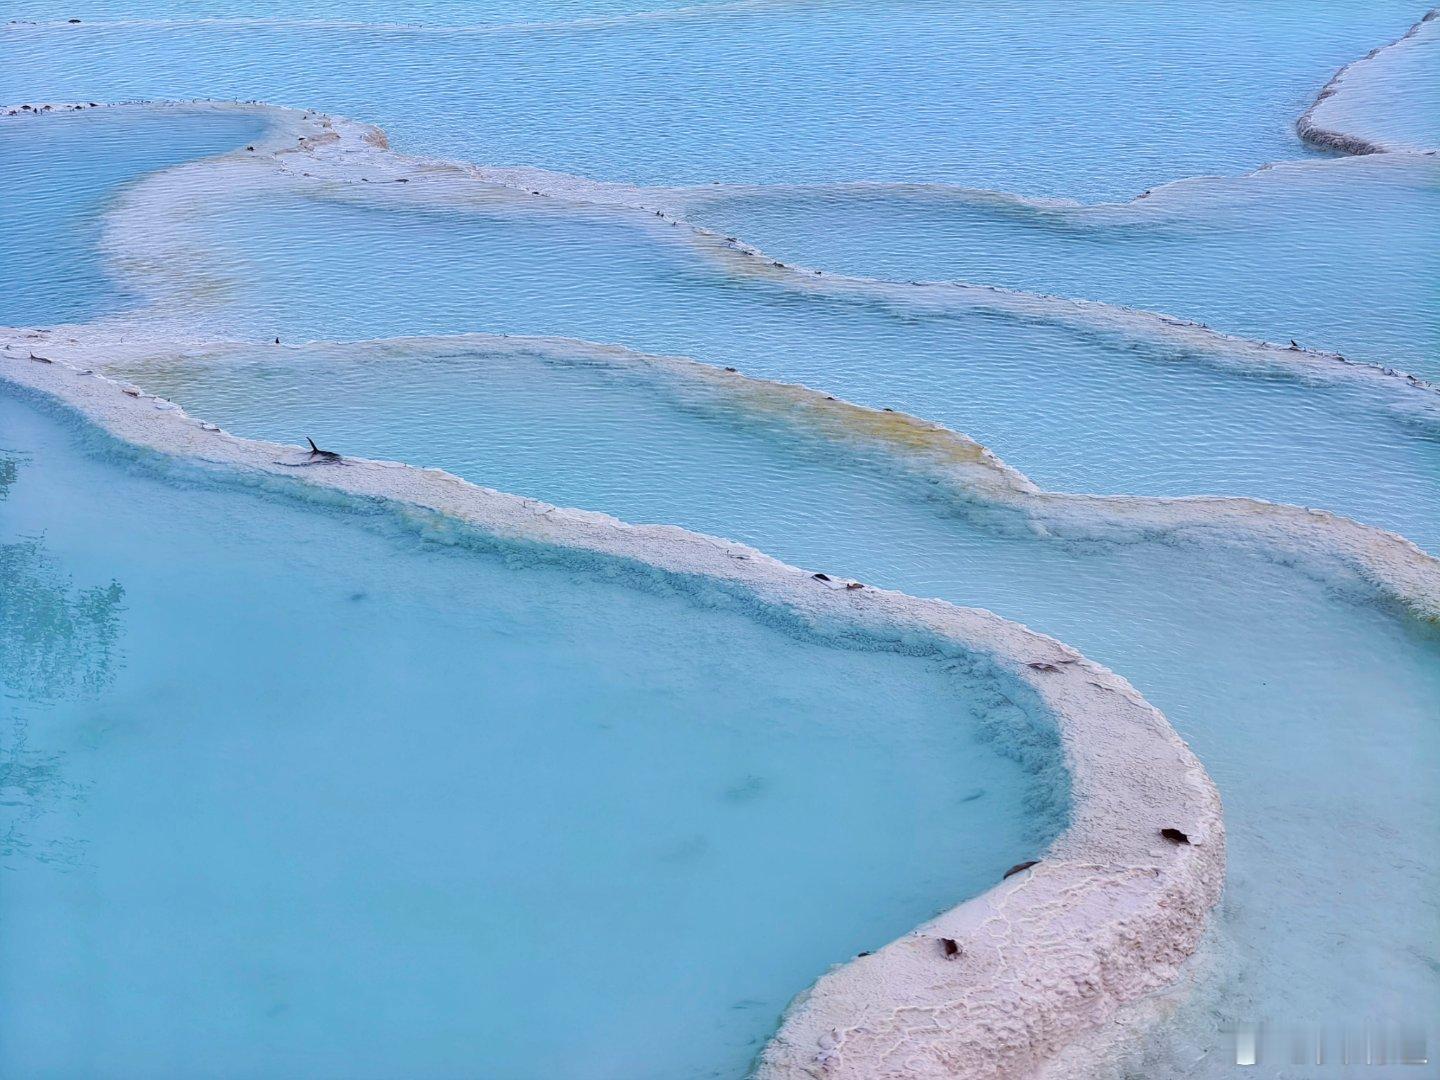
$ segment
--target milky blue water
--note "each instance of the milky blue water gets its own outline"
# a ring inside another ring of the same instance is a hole
[[[1422,156],[1267,171],[1244,180],[1197,180],[1120,207],[1044,207],[936,191],[760,191],[700,204],[688,212],[691,218],[744,238],[784,261],[868,276],[965,280],[1146,308],[1206,322],[1229,332],[1284,344],[1288,340],[1440,379],[1440,198],[1440,159]]]
[[[429,548],[383,524],[136,472],[29,406],[0,397],[6,774],[0,902],[0,1059],[21,1075],[307,1075],[486,1075],[739,1076],[788,997],[833,963],[984,887],[1056,825],[1015,763],[976,741],[976,715],[997,716],[993,687],[916,658],[834,651],[677,591],[639,591],[588,568]],[[180,366],[163,346],[137,377],[235,430],[449,468],[489,485],[733,536],[800,563],[997,610],[1061,637],[1133,679],[1193,745],[1222,789],[1231,839],[1231,872],[1193,998],[1148,1041],[1135,1078],[1230,1074],[1219,1029],[1235,1020],[1426,1019],[1439,1004],[1434,868],[1440,679],[1436,639],[1348,589],[1228,549],[1044,539],[897,471],[894,463],[647,375],[421,346],[363,365],[349,351],[268,349],[246,360]],[[1281,157],[1324,161],[1296,140],[1292,123],[1336,67],[1401,34],[1422,12],[1404,5],[922,4],[884,13],[857,3],[671,6],[300,0],[279,12],[224,1],[98,0],[71,24],[0,28],[0,99],[252,96],[381,123],[401,150],[649,183],[935,181],[1087,201],[1120,199],[1198,173],[1240,174]],[[1049,488],[1159,494],[1240,493],[1328,507],[1440,548],[1440,440],[1393,392],[1236,374],[1181,351],[1003,317],[813,295],[726,271],[651,219],[489,202],[466,211],[406,208],[338,186],[315,197],[203,193],[191,217],[130,220],[163,256],[142,265],[94,255],[97,211],[143,171],[247,141],[258,128],[144,123],[87,117],[0,129],[7,235],[0,279],[15,322],[87,318],[158,298],[182,330],[286,341],[468,330],[569,334],[690,355],[935,418],[980,439]],[[973,201],[765,196],[710,205],[702,213],[777,254],[881,276],[978,279],[1146,306],[1420,371],[1435,370],[1433,170],[1362,163],[1195,187],[1128,206],[1037,213]]]
[[[284,503],[211,484],[165,482],[80,442],[72,426],[1,395],[6,490],[0,506],[0,635],[5,695],[0,751],[0,1071],[9,1076],[738,1076],[784,1006],[829,964],[882,944],[1036,853],[1059,823],[1033,801],[1032,776],[980,738],[980,718],[1004,721],[996,680],[950,671],[940,659],[831,647],[680,581],[657,584],[621,565],[430,547],[379,519]],[[1064,801],[1051,776],[1038,793]]]
[[[64,116],[0,118],[0,228],[5,240],[0,264],[0,325],[26,325],[81,321],[120,309],[125,299],[124,284],[107,275],[96,251],[102,216],[117,191],[140,175],[185,161],[233,149],[256,137],[265,125],[254,115],[199,114],[174,111],[158,114],[98,110]]]
[[[504,354],[453,347],[309,349],[285,357],[272,350],[203,363],[156,363],[128,373],[242,434],[296,441],[305,433],[343,451],[443,467],[482,484],[643,521],[672,522],[745,541],[796,563],[1003,613],[1073,644],[1131,678],[1201,755],[1224,794],[1229,841],[1229,892],[1220,927],[1243,960],[1227,977],[1217,1020],[1207,1016],[1190,1037],[1218,1055],[1223,1019],[1372,1015],[1420,1017],[1419,1001],[1440,1005],[1433,929],[1440,917],[1440,874],[1416,854],[1440,843],[1440,637],[1287,569],[1235,552],[1144,542],[1099,543],[1040,538],[1008,514],[978,507],[896,467],[871,449],[819,435],[781,405],[757,411],[704,386],[656,372],[559,355]]]
[[[931,180],[1084,199],[1129,197],[1160,182],[1208,172],[1234,173],[1307,152],[1293,132],[1294,121],[1338,67],[1404,32],[1424,11],[1410,0],[1329,5],[1321,18],[1304,0],[1257,4],[1234,0],[1208,5],[1046,0],[980,6],[928,0],[877,12],[861,2],[716,5],[691,14],[611,25],[469,33],[299,27],[286,21],[318,17],[482,27],[516,20],[514,0],[473,5],[370,2],[356,7],[320,0],[282,6],[106,0],[94,17],[236,14],[273,17],[274,25],[103,25],[6,29],[0,41],[0,100],[83,97],[234,97],[325,109],[380,124],[400,149],[491,163],[533,165],[635,182]],[[545,4],[525,19],[543,22],[581,10],[579,4]],[[14,16],[57,18],[55,10],[20,9]]]
[[[1390,408],[1400,388],[1315,385],[1215,368],[1205,356],[993,314],[961,310],[952,314],[799,292],[787,285],[736,276],[684,242],[680,231],[643,214],[550,210],[527,196],[455,211],[408,208],[358,191],[358,184],[335,188],[333,200],[283,196],[242,199],[188,223],[155,295],[190,304],[191,278],[203,284],[193,316],[203,325],[256,340],[299,340],[478,330],[562,335],[693,357],[750,374],[804,383],[869,405],[892,407],[943,423],[984,443],[1044,487],[1061,490],[1167,495],[1230,494],[1319,506],[1395,530],[1440,551],[1440,438],[1432,424],[1409,423]]]

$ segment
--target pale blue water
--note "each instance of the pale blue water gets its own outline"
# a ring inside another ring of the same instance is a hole
[[[176,486],[79,450],[72,427],[0,397],[5,590],[27,601],[5,609],[9,801],[0,926],[0,1053],[27,1075],[255,1075],[456,1075],[739,1076],[787,998],[826,967],[979,890],[1053,826],[1013,763],[975,744],[968,709],[993,699],[914,658],[835,652],[677,594],[636,592],[577,568],[426,548],[382,525],[206,486]],[[1214,1052],[1226,1021],[1433,1017],[1437,1000],[1435,840],[1440,683],[1434,635],[1290,570],[1231,552],[1040,540],[919,486],[880,461],[632,375],[423,350],[376,368],[271,349],[247,365],[147,368],[143,380],[236,429],[449,468],[495,486],[744,538],[786,559],[991,608],[1061,637],[1134,679],[1200,753],[1225,798],[1232,867],[1199,993],[1152,1041],[1138,1078],[1230,1073]],[[1397,36],[1422,13],[1408,5],[1007,4],[983,8],[764,3],[678,11],[631,4],[298,1],[279,13],[235,4],[98,0],[72,25],[0,28],[0,99],[237,96],[326,109],[384,125],[402,150],[651,183],[937,181],[1086,200],[1120,200],[1170,180],[1305,156],[1291,125],[1336,67]],[[1161,494],[1240,493],[1320,505],[1392,528],[1440,551],[1440,440],[1387,392],[1236,375],[1135,341],[974,314],[939,317],[733,279],[645,219],[493,206],[479,213],[400,211],[357,198],[225,200],[217,191],[161,270],[187,329],[287,340],[460,330],[571,334],[691,355],[935,418],[981,439],[1047,487]],[[1194,199],[1158,224],[1148,208],[1038,214],[765,197],[722,208],[745,239],[817,262],[903,277],[968,276],[1140,304],[1420,370],[1433,363],[1433,181],[1418,169],[1365,188],[1275,184],[1266,199]],[[92,256],[94,209],[140,171],[235,143],[181,145],[121,126],[96,160],[62,134],[21,145],[5,204],[22,224],[65,222],[24,272],[0,271],[17,319],[86,318],[133,301]],[[302,20],[425,23],[424,30],[296,25]],[[862,725],[882,690],[893,730]],[[260,25],[195,24],[206,15],[259,18]]]
[[[204,364],[153,364],[130,374],[240,434],[296,441],[306,434],[343,451],[446,468],[479,483],[639,521],[672,522],[745,541],[792,561],[899,589],[995,610],[1069,642],[1126,675],[1163,711],[1206,763],[1225,797],[1231,883],[1220,927],[1242,959],[1219,1011],[1189,1037],[1215,1051],[1224,1020],[1375,1015],[1419,1019],[1440,1002],[1434,928],[1440,917],[1440,873],[1418,854],[1440,843],[1440,638],[1294,572],[1242,554],[1149,542],[1107,543],[1039,539],[1010,515],[968,504],[861,448],[812,434],[786,409],[744,410],[714,391],[661,374],[588,361],[448,348],[349,350],[330,347],[288,354],[271,351]]]
[[[0,394],[6,488],[0,507],[0,629],[5,697],[0,751],[0,1072],[7,1076],[737,1076],[774,1026],[781,1007],[828,965],[888,941],[1036,852],[1059,825],[1031,791],[1063,803],[1063,789],[994,751],[976,717],[1009,724],[997,698],[1005,683],[925,656],[837,647],[787,631],[783,618],[615,563],[429,546],[375,515],[348,515],[204,483],[171,482],[116,460],[66,423]],[[1047,762],[1042,726],[1032,765]]]
[[[370,2],[355,9],[317,0],[280,6],[206,3],[199,12],[275,17],[273,26],[67,26],[3,30],[0,100],[36,97],[235,97],[330,110],[382,125],[399,149],[499,164],[529,164],[636,183],[927,180],[1087,199],[1128,197],[1161,182],[1209,172],[1235,173],[1308,152],[1293,133],[1293,122],[1338,67],[1404,32],[1424,11],[1407,0],[1328,5],[1321,18],[1305,0],[1266,3],[1008,2],[991,6],[924,1],[890,8],[881,18],[868,3],[767,3],[612,26],[474,34],[293,27],[286,20],[316,17],[481,26],[515,19],[516,4],[409,4]],[[176,15],[178,4],[112,1],[96,7],[97,16]],[[545,4],[531,17],[543,22],[580,6]],[[65,16],[23,7],[15,17]]]
[[[1293,340],[1440,380],[1440,171],[1440,159],[1414,156],[1403,163],[1377,161],[1271,171],[1243,180],[1200,180],[1121,207],[1034,207],[947,192],[759,191],[695,206],[689,217],[748,240],[783,261],[867,276],[965,280],[1139,307],[1207,322],[1221,330],[1282,344]]]
[[[188,225],[182,243],[187,260],[168,260],[164,296],[187,301],[191,274],[206,285],[195,318],[220,333],[286,341],[471,330],[559,335],[693,357],[750,374],[806,384],[868,405],[892,407],[946,424],[984,443],[1047,489],[1165,495],[1246,495],[1331,509],[1402,533],[1431,550],[1440,550],[1440,437],[1432,423],[1412,423],[1390,410],[1396,391],[1388,387],[1308,385],[1285,377],[1237,374],[1171,349],[987,313],[932,314],[922,309],[817,296],[760,280],[737,278],[678,238],[680,231],[644,214],[548,210],[526,196],[471,211],[400,209],[381,200],[368,204],[353,184],[337,201],[285,196],[244,199]],[[219,280],[224,306],[210,307]]]
[[[92,30],[96,21],[233,19],[285,22],[310,20],[326,22],[392,24],[417,27],[460,26],[488,26],[635,15],[688,7],[725,9],[723,0],[691,5],[678,0],[440,0],[410,0],[402,5],[394,0],[307,0],[286,4],[283,10],[266,10],[240,0],[87,0],[83,7],[81,24]],[[69,30],[68,16],[59,18],[53,8],[38,6],[28,9],[19,3],[8,23],[64,23]]]
[[[0,229],[5,247],[0,262],[0,325],[31,325],[81,321],[119,310],[126,298],[123,284],[107,275],[96,251],[103,213],[118,190],[137,177],[164,167],[237,148],[259,135],[265,125],[254,115],[92,110],[81,114],[41,117],[0,117]]]

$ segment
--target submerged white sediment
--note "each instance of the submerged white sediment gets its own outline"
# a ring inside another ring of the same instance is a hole
[[[618,370],[656,371],[678,385],[706,391],[706,398],[738,416],[755,415],[819,435],[840,447],[879,451],[895,470],[925,481],[927,498],[945,492],[955,503],[1001,511],[986,515],[984,527],[1000,533],[1017,531],[1039,538],[1125,543],[1139,538],[1168,544],[1226,548],[1271,559],[1330,584],[1365,593],[1423,621],[1440,622],[1440,560],[1400,535],[1329,512],[1244,497],[1222,496],[1169,497],[1079,494],[1044,490],[985,446],[942,425],[903,413],[858,405],[811,387],[758,378],[684,357],[645,354],[623,347],[561,338],[470,333],[286,346],[282,364],[299,367],[318,349],[358,364],[382,364],[400,355],[465,356],[516,354]],[[177,351],[159,352],[142,341],[99,349],[109,357],[97,366],[117,376],[143,379],[136,364],[185,366],[192,358],[206,361],[255,356],[252,345],[194,342]]]
[[[1440,415],[1440,389],[1420,376],[1389,366],[1352,359],[1335,350],[1297,347],[1219,330],[1199,321],[1132,306],[951,279],[898,281],[852,275],[779,260],[750,243],[688,220],[695,206],[724,195],[793,190],[864,193],[924,193],[970,202],[1023,206],[1049,213],[1124,212],[1158,196],[1167,198],[1201,183],[1232,183],[1281,169],[1339,164],[1282,162],[1264,166],[1241,178],[1187,178],[1156,187],[1125,204],[1085,204],[941,184],[851,183],[795,185],[713,185],[706,187],[648,188],[609,183],[527,167],[470,167],[480,181],[587,206],[608,206],[645,212],[683,227],[696,246],[736,275],[764,278],[813,294],[891,303],[904,311],[980,311],[1183,349],[1187,356],[1216,367],[1248,371],[1258,369],[1335,382],[1368,382],[1383,386],[1391,378],[1433,395],[1427,399],[1397,398],[1398,406]]]
[[[493,535],[641,562],[667,572],[703,575],[813,619],[840,620],[891,641],[933,637],[958,650],[990,656],[1034,689],[1059,720],[1074,799],[1072,823],[1040,863],[876,953],[834,970],[794,1004],[760,1064],[766,1076],[1027,1075],[1086,1032],[1092,1035],[1119,1009],[1172,982],[1197,941],[1223,879],[1223,827],[1214,786],[1171,728],[1124,680],[1052,641],[990,614],[874,589],[846,590],[736,544],[667,527],[639,526],[475,487],[443,472],[368,461],[295,470],[276,463],[296,449],[234,438],[137,389],[77,370],[173,347],[209,347],[159,320],[117,318],[93,328],[5,332],[5,379],[68,405],[130,446],[263,486],[332,493],[434,514]],[[163,173],[173,192],[190,170],[218,170],[215,182],[272,184],[277,167],[292,180],[363,184],[401,202],[463,203],[497,187],[653,214],[740,273],[767,276],[797,288],[944,310],[964,306],[1177,343],[1220,364],[1267,366],[1313,378],[1383,380],[1407,409],[1434,410],[1435,390],[1412,376],[1226,335],[1184,320],[1102,304],[959,283],[898,283],[852,278],[776,263],[756,249],[684,221],[684,190],[625,188],[526,169],[496,170],[394,155],[377,129],[315,113],[267,106],[196,103],[157,107],[264,110],[273,130],[252,149]],[[659,363],[758,403],[785,398],[817,425],[889,445],[913,467],[944,473],[965,495],[1017,510],[1037,529],[1076,535],[1158,533],[1166,538],[1244,543],[1328,572],[1338,566],[1425,619],[1440,617],[1435,560],[1400,538],[1331,514],[1243,499],[1159,499],[1045,493],[979,445],[934,424],[839,402],[805,388],[763,382],[689,361],[606,350],[628,363]],[[1173,846],[1157,835],[1160,821],[1187,832],[1194,844]],[[959,957],[946,960],[938,939],[955,939]],[[606,348],[554,341],[516,347]],[[143,199],[149,180],[130,194]]]
[[[670,226],[665,232],[688,242],[736,276],[765,279],[803,293],[890,306],[903,313],[983,312],[1176,349],[1188,360],[1243,373],[1266,371],[1310,381],[1369,384],[1387,393],[1389,405],[1396,411],[1440,420],[1440,388],[1411,373],[1347,358],[1339,353],[1260,341],[1221,331],[1196,321],[1120,305],[956,281],[893,281],[852,276],[781,262],[742,240],[690,222],[685,215],[690,202],[713,196],[717,189],[632,187],[523,167],[494,167],[403,155],[389,149],[385,134],[374,126],[318,113],[256,103],[180,102],[134,107],[255,110],[268,118],[274,132],[251,151],[239,151],[160,171],[129,189],[109,221],[105,248],[119,270],[158,302],[177,268],[193,264],[193,245],[156,228],[156,222],[203,213],[212,191],[272,191],[285,180],[301,193],[328,194],[350,187],[368,199],[406,206],[461,208],[543,195],[557,207],[598,208],[628,214],[632,223]],[[167,312],[159,305],[120,318],[164,318]],[[206,285],[202,268],[191,294]],[[1015,201],[1020,198],[985,192],[987,196]],[[76,106],[54,103],[56,112]],[[962,198],[978,194],[961,189]]]
[[[1361,155],[1391,152],[1433,152],[1440,148],[1440,123],[1437,119],[1434,87],[1440,67],[1440,9],[1432,9],[1397,41],[1374,49],[1364,57],[1342,67],[1320,92],[1315,101],[1297,121],[1296,131],[1304,140],[1320,148]]]
[[[401,514],[437,514],[428,534],[466,527],[491,536],[643,564],[670,574],[699,575],[817,625],[840,625],[880,641],[957,657],[982,656],[1025,684],[1057,720],[1072,790],[1070,824],[1035,868],[1010,878],[889,946],[831,972],[792,1007],[761,1065],[764,1076],[810,1075],[819,1062],[829,1075],[886,1076],[899,1046],[904,1060],[967,1076],[1017,1076],[1038,1068],[1063,1043],[1101,1023],[1119,1007],[1171,981],[1196,946],[1224,880],[1224,831],[1218,795],[1203,768],[1160,714],[1123,679],[1055,641],[992,614],[835,580],[825,581],[741,545],[667,526],[631,526],[601,514],[567,509],[478,487],[442,471],[360,459],[296,469],[306,456],[298,448],[236,438],[165,401],[72,364],[96,364],[125,345],[53,341],[36,331],[12,331],[0,373],[8,383],[69,407],[113,437],[143,453],[179,461],[250,485],[393,506]],[[904,1019],[913,1009],[931,1015],[935,1026],[917,1031]],[[1180,829],[1190,842],[1174,843],[1159,835],[1163,828]],[[959,955],[947,957],[941,938],[954,938]]]

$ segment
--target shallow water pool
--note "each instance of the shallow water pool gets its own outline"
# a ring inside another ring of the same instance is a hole
[[[1283,1022],[1375,1015],[1418,1022],[1440,998],[1433,928],[1440,919],[1440,874],[1420,855],[1440,840],[1440,636],[1333,585],[1232,548],[1166,544],[1137,534],[1126,543],[1044,539],[1012,516],[928,481],[876,447],[820,435],[782,401],[729,396],[700,381],[565,350],[497,352],[460,344],[416,343],[262,351],[209,361],[170,359],[130,372],[239,434],[299,441],[306,434],[345,452],[441,466],[482,484],[643,521],[673,522],[751,543],[800,565],[992,610],[1058,637],[1127,675],[1166,715],[1205,763],[1225,801],[1230,873],[1206,985],[1170,1033],[1224,1076],[1224,1025],[1264,1017]],[[1171,1057],[1151,1075],[1190,1075]]]
[[[1432,285],[1440,272],[1440,159],[1409,154],[1283,167],[1239,179],[1198,178],[1129,204],[1085,207],[1027,205],[993,197],[940,190],[771,189],[700,201],[689,210],[689,218],[742,237],[781,260],[854,274],[901,279],[957,279],[1138,307],[1206,322],[1223,331],[1283,344],[1297,337],[1302,344],[1440,379],[1440,299]]]
[[[82,321],[120,310],[127,298],[122,284],[107,274],[96,249],[104,211],[123,185],[154,170],[234,149],[259,136],[267,124],[259,116],[211,111],[104,109],[61,115],[0,117],[0,229],[6,249],[0,263],[0,325],[43,325]]]
[[[261,341],[372,337],[476,330],[565,336],[693,357],[750,374],[807,384],[873,407],[891,407],[943,423],[987,445],[1042,486],[1057,490],[1166,495],[1246,495],[1330,509],[1399,532],[1432,550],[1440,550],[1440,435],[1435,424],[1396,411],[1397,403],[1429,396],[1411,387],[1318,384],[1212,365],[1214,358],[1117,334],[1103,335],[962,307],[938,310],[895,299],[809,292],[763,277],[764,266],[733,273],[683,240],[684,230],[648,215],[551,207],[548,201],[479,187],[465,209],[419,208],[356,183],[318,187],[327,197],[257,194],[158,221],[149,197],[142,238],[126,210],[125,244],[154,245],[151,261],[164,271],[147,279],[144,290],[184,325]],[[184,183],[165,179],[160,203]]]
[[[0,630],[5,694],[0,758],[6,785],[0,827],[0,1073],[18,1075],[668,1077],[741,1075],[789,999],[833,963],[879,945],[996,880],[1009,864],[1036,853],[1060,825],[1064,792],[979,737],[1017,711],[997,698],[1004,686],[918,656],[827,645],[689,581],[661,585],[620,565],[433,546],[379,517],[292,504],[195,479],[165,479],[119,460],[67,422],[1,394]],[[1033,766],[1055,765],[1040,741],[1031,746]]]
[[[463,1074],[629,1076],[740,1075],[788,996],[824,968],[985,887],[1059,823],[1031,776],[975,737],[1002,709],[991,688],[912,657],[837,652],[678,592],[638,591],[569,565],[427,547],[386,522],[324,513],[124,467],[53,418],[0,398],[0,536],[5,562],[6,795],[0,924],[0,1063],[22,1073],[187,1075],[223,1055],[236,1074]],[[425,345],[391,349],[363,370],[353,350],[267,348],[248,359],[182,365],[158,337],[159,361],[135,377],[237,430],[446,467],[490,485],[744,538],[795,562],[994,608],[1064,638],[1133,678],[1201,754],[1225,796],[1232,867],[1194,993],[1143,1050],[1134,1077],[1229,1075],[1224,1024],[1436,1016],[1436,777],[1440,643],[1349,588],[1229,549],[1053,539],[920,480],[895,461],[634,373]],[[877,18],[872,5],[760,3],[676,13],[606,2],[604,24],[576,24],[574,5],[298,1],[279,14],[223,1],[105,0],[81,24],[0,28],[0,98],[234,95],[327,109],[386,125],[400,149],[645,182],[935,180],[1090,200],[1125,198],[1167,180],[1305,155],[1292,124],[1334,68],[1401,33],[1420,11],[1390,2],[1324,12],[1309,4],[919,6]],[[1237,375],[1185,351],[972,310],[941,314],[885,300],[809,294],[702,257],[654,220],[543,209],[475,191],[471,210],[410,208],[353,187],[220,198],[176,178],[198,213],[186,223],[156,209],[121,219],[155,248],[106,250],[125,300],[110,306],[85,242],[27,274],[41,320],[108,314],[142,296],[161,302],[138,333],[343,338],[467,330],[568,334],[687,354],[935,418],[982,440],[1048,487],[1157,494],[1240,493],[1327,506],[1440,548],[1437,430],[1386,390]],[[1340,215],[1331,248],[1265,263],[1253,242],[1302,246],[1314,227],[1251,205],[1141,233],[1105,228],[1099,253],[1074,233],[976,215],[920,246],[912,207],[889,204],[829,250],[870,259],[882,245],[912,245],[888,272],[934,278],[936,267],[1053,274],[1056,289],[1104,284],[1108,299],[1176,306],[1228,328],[1425,359],[1424,253],[1396,243],[1346,293],[1343,262],[1372,235],[1408,240],[1373,204],[1318,187],[1306,197]],[[62,198],[99,191],[74,147],[57,149]],[[1006,258],[957,257],[953,243],[1006,246]],[[1428,195],[1404,187],[1384,201],[1426,212]],[[847,223],[791,207],[806,233]],[[883,692],[886,727],[865,727]]]

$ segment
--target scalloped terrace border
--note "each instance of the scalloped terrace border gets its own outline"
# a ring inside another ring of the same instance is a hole
[[[657,371],[679,383],[704,388],[729,409],[773,418],[839,443],[858,443],[881,450],[904,472],[943,484],[957,500],[1013,512],[1038,536],[1101,541],[1125,541],[1140,535],[1162,541],[1231,547],[1281,563],[1336,585],[1357,577],[1364,588],[1405,616],[1440,624],[1440,560],[1403,536],[1327,511],[1244,497],[1222,496],[1169,497],[1083,494],[1044,490],[985,446],[956,431],[909,414],[859,405],[807,386],[754,377],[685,357],[643,353],[625,347],[554,336],[502,335],[472,332],[280,346],[285,362],[306,363],[312,350],[344,353],[346,362],[384,364],[398,350],[479,360],[478,353],[531,355],[562,362]],[[170,342],[151,343],[141,339],[106,346],[113,360],[103,366],[122,378],[141,377],[123,368],[127,361],[166,357]],[[180,351],[185,357],[245,360],[275,347],[222,341],[189,343]]]
[[[692,359],[645,355],[626,348],[552,337],[526,338],[473,334],[411,339],[428,341],[467,340],[490,345],[528,341],[668,366],[696,378],[726,381],[737,396],[742,388],[806,403],[812,417],[894,445],[943,468],[946,479],[964,487],[966,496],[1019,510],[1046,528],[1094,537],[1098,529],[1150,530],[1186,539],[1237,540],[1282,558],[1301,557],[1314,566],[1336,565],[1358,575],[1381,595],[1424,621],[1440,622],[1440,562],[1403,537],[1326,511],[1239,497],[1196,496],[1171,498],[1045,492],[986,448],[947,428],[907,415],[861,407],[805,387],[724,372]],[[266,117],[272,128],[247,148],[173,167],[155,175],[240,166],[268,171],[278,163],[282,172],[303,178],[403,189],[406,198],[428,199],[423,180],[449,178],[475,183],[477,168],[393,154],[379,128],[314,112],[252,102],[138,102],[47,104],[9,107],[7,113],[64,114],[99,108],[193,111],[250,111]],[[1275,361],[1282,367],[1312,376],[1320,371],[1376,381],[1392,388],[1425,419],[1440,419],[1440,389],[1410,375],[1347,361],[1333,354],[1291,350],[1229,336],[1177,320],[1100,303],[1052,299],[1086,313],[1090,328],[1157,321],[1219,355],[1239,345],[1238,361]],[[169,325],[146,326],[127,315],[80,326],[55,328],[54,335],[109,332],[111,348],[128,339],[147,339],[148,352],[164,348],[155,338],[161,332],[167,345],[213,347],[216,341],[187,341]],[[1008,296],[1032,316],[1031,305],[1051,306],[1052,297],[963,284],[895,287],[919,298],[936,290]],[[828,275],[829,285],[869,292],[867,280]],[[688,225],[704,241],[732,252],[728,238]],[[810,276],[786,267],[779,272],[810,288]],[[192,182],[188,188],[203,197],[208,185]]]
[[[1015,1076],[1041,1068],[1049,1056],[1129,1002],[1172,981],[1195,942],[1223,881],[1223,827],[1214,786],[1165,721],[1120,678],[1083,660],[1060,644],[991,615],[875,590],[828,585],[746,548],[666,527],[631,527],[604,517],[486,491],[434,470],[359,461],[352,468],[327,470],[327,484],[358,497],[429,507],[494,533],[642,561],[662,569],[723,579],[812,617],[834,615],[889,637],[924,630],[971,652],[1002,653],[1059,718],[1073,780],[1076,817],[1041,863],[885,948],[828,974],[794,1004],[759,1064],[763,1076]],[[1429,559],[1406,541],[1328,514],[1244,500],[1068,496],[1042,492],[983,448],[934,424],[837,402],[805,389],[734,377],[765,392],[799,395],[873,438],[877,421],[923,432],[931,450],[989,471],[986,497],[1094,520],[1100,508],[1124,518],[1125,527],[1255,525],[1254,518],[1340,558],[1380,567],[1366,577],[1413,608],[1416,595],[1435,617],[1433,565],[1414,564]],[[235,439],[190,419],[166,402],[58,364],[39,364],[8,356],[11,381],[65,402],[111,433],[152,451],[271,474],[273,483],[307,483],[266,457],[272,445]],[[308,112],[251,105],[270,114],[275,132],[242,156],[316,165],[374,166],[380,156],[422,174],[479,172],[390,154],[378,130]],[[1195,844],[1181,848],[1158,839],[1156,812],[1188,833]],[[1270,351],[1272,347],[1202,331],[1208,343]],[[1031,303],[1066,300],[959,285]],[[961,950],[955,960],[936,953],[939,937],[953,938]],[[1122,323],[1135,313],[1097,303],[1095,312]],[[694,361],[665,360],[720,379],[729,377]],[[85,106],[42,106],[12,111],[64,112]],[[36,336],[47,356],[64,350],[56,341]],[[873,284],[830,276],[843,288]],[[209,103],[160,107],[234,109]],[[1139,312],[1170,327],[1188,324]],[[1286,365],[1312,358],[1281,356]],[[1400,565],[1400,583],[1386,576]]]
[[[1223,332],[1198,322],[1143,309],[967,282],[891,281],[847,275],[781,262],[743,241],[685,220],[683,205],[690,189],[629,187],[527,167],[494,167],[392,152],[381,128],[340,117],[258,102],[188,101],[184,102],[38,103],[2,107],[8,116],[64,114],[98,107],[193,110],[245,110],[267,116],[273,129],[250,149],[214,156],[158,172],[151,177],[187,177],[186,189],[197,193],[204,172],[243,164],[276,167],[292,180],[350,184],[404,202],[463,205],[466,194],[484,196],[486,188],[553,199],[557,204],[632,212],[656,224],[682,227],[686,241],[736,275],[772,280],[800,292],[887,304],[911,311],[985,311],[1100,334],[1111,334],[1185,350],[1187,357],[1222,369],[1267,370],[1307,379],[1369,384],[1392,392],[1392,407],[1433,420],[1440,417],[1440,388],[1409,372],[1348,358],[1332,351],[1288,347]],[[126,198],[144,197],[144,180]],[[144,241],[143,232],[126,241]]]
[[[237,438],[192,418],[170,402],[63,362],[96,358],[107,346],[67,346],[21,330],[11,336],[45,351],[5,352],[0,379],[69,408],[118,440],[150,453],[221,469],[241,482],[292,490],[317,489],[372,503],[433,511],[494,536],[644,563],[666,573],[706,576],[814,621],[839,621],[891,643],[935,642],[942,653],[986,655],[1028,686],[1057,719],[1072,784],[1071,821],[1039,863],[872,954],[834,969],[792,1005],[757,1067],[762,1077],[887,1076],[1015,1077],[1037,1070],[1068,1041],[1097,1027],[1121,1006],[1174,981],[1180,965],[1195,949],[1224,879],[1224,830],[1218,793],[1201,765],[1159,712],[1120,677],[1054,640],[987,612],[816,577],[749,548],[670,526],[631,526],[602,514],[566,509],[474,486],[444,471],[357,459],[298,472],[275,459],[305,460],[294,447]],[[1181,829],[1191,842],[1175,844],[1160,837],[1161,828]],[[958,952],[949,957],[940,938],[954,939]]]

